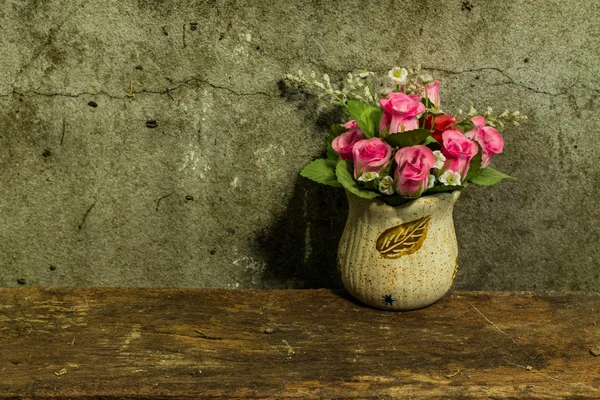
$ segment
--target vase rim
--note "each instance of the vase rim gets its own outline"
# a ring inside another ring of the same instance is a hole
[[[346,189],[344,189],[349,199],[351,197],[357,200],[379,204],[384,207],[388,207],[396,209],[405,207],[411,205],[417,204],[428,198],[440,199],[440,200],[448,196],[450,196],[457,200],[461,193],[462,189],[453,190],[453,191],[437,193],[423,196],[413,199],[401,204],[394,206],[389,204],[385,202],[379,198],[369,199],[360,197],[349,191]]]

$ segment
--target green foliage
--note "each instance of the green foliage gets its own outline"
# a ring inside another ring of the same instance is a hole
[[[415,129],[413,130],[391,134],[385,137],[384,140],[393,147],[404,147],[418,145],[423,143],[429,137],[431,132],[427,130],[423,129]]]
[[[473,157],[470,163],[469,169],[464,181],[471,181],[473,177],[480,173],[480,169],[481,171],[482,155],[482,150],[481,146],[478,144],[478,150],[477,154]]]
[[[470,119],[464,119],[456,123],[456,126],[465,133],[468,132],[474,128],[474,125]]]
[[[368,139],[379,135],[379,125],[382,114],[382,112],[379,108],[365,104],[355,100],[349,100],[346,107],[350,114],[352,119],[355,120],[360,128]]]
[[[328,159],[318,159],[305,166],[300,175],[319,183],[335,187],[342,187],[342,185],[336,178],[336,161]]]
[[[359,185],[354,179],[353,174],[353,166],[351,162],[347,160],[342,160],[337,163],[335,172],[337,177],[338,182],[342,184],[347,190],[359,197],[363,198],[372,199],[377,197],[380,195],[375,192],[362,189]]]
[[[431,136],[428,136],[422,144],[424,145],[435,144],[439,145],[440,144],[436,139]]]
[[[471,178],[471,182],[478,185],[487,186],[495,184],[504,179],[515,179],[515,178],[494,169],[490,167],[487,167],[480,170],[479,173]]]
[[[343,125],[337,124],[333,124],[331,127],[327,137],[327,159],[331,160],[338,161],[339,155],[332,147],[332,143],[334,139],[342,133],[344,133],[347,129],[342,126]]]

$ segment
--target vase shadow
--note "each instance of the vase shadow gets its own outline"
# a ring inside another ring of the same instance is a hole
[[[337,249],[345,224],[348,211],[345,193],[341,190],[318,184],[302,177],[298,177],[291,197],[286,209],[275,222],[258,235],[255,241],[255,249],[267,263],[262,278],[263,286],[267,288],[328,288],[339,289],[343,288],[336,266]]]
[[[367,309],[373,310],[377,310],[377,309],[370,306],[364,303],[363,303],[352,296],[348,291],[344,289],[345,290],[336,290],[334,291],[337,296],[356,306]]]

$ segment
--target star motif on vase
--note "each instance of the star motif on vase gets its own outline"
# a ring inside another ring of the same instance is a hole
[[[397,300],[392,298],[394,297],[390,294],[387,295],[383,295],[382,298],[385,305],[393,305],[393,302]]]

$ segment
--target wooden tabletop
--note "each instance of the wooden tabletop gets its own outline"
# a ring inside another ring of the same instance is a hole
[[[276,291],[187,289],[23,288],[0,290],[0,398],[72,399],[93,398],[113,399],[296,398],[518,398],[600,398],[600,356],[596,357],[589,350],[600,345],[600,294],[568,293],[557,294],[490,292],[454,292],[428,308],[409,312],[384,312],[360,305],[345,293],[328,290],[288,290]]]

